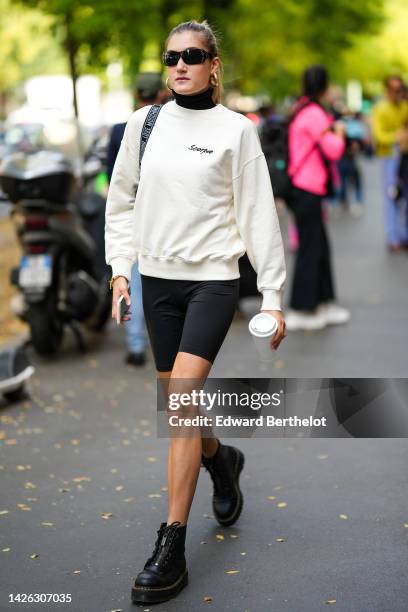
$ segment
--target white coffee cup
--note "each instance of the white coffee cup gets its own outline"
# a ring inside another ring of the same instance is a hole
[[[273,360],[273,354],[270,342],[278,327],[278,321],[270,314],[261,312],[252,317],[248,326],[258,353],[259,359],[262,361],[269,361]]]

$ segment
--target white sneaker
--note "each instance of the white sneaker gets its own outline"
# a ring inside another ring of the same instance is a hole
[[[320,305],[317,311],[324,320],[327,325],[345,324],[350,320],[351,316],[350,311],[345,308],[341,307],[333,302],[329,302]]]
[[[302,330],[314,330],[323,329],[326,325],[326,321],[324,317],[318,312],[312,313],[305,311],[301,311],[289,310],[285,317],[285,321],[287,330],[291,331]]]
[[[350,206],[350,215],[354,218],[358,218],[362,217],[364,213],[364,209],[362,204],[356,203],[352,203]]]

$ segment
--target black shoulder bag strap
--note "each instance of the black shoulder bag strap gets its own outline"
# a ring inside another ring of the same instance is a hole
[[[164,105],[152,105],[147,115],[142,128],[141,134],[139,154],[139,171],[140,173],[141,162],[145,151],[146,145],[150,136],[158,116],[163,106]]]

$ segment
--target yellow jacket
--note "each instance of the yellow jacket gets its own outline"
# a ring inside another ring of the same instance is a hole
[[[397,134],[408,122],[408,102],[404,101],[398,104],[394,104],[387,99],[383,99],[375,105],[373,112],[373,133],[376,146],[376,151],[379,156],[388,156],[392,154],[392,147],[397,141]]]

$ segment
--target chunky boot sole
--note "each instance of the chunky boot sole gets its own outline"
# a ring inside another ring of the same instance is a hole
[[[186,570],[174,583],[165,587],[133,587],[131,596],[133,603],[159,603],[164,602],[176,596],[188,583],[188,571]]]
[[[243,496],[241,491],[239,487],[239,480],[240,474],[244,466],[245,460],[243,453],[237,448],[238,454],[234,468],[234,472],[236,479],[236,490],[238,498],[237,504],[232,513],[229,517],[222,518],[217,516],[217,514],[213,504],[213,512],[218,523],[223,526],[230,526],[235,523],[238,519],[242,511],[243,505]]]

